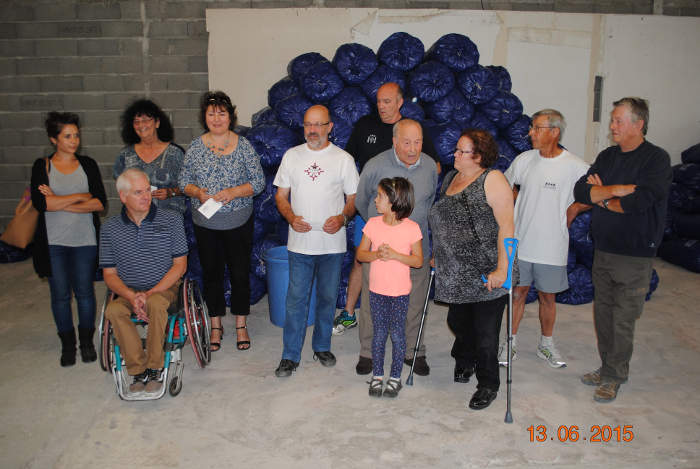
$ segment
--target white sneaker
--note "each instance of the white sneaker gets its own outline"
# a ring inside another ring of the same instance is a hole
[[[553,344],[550,346],[544,346],[540,343],[537,348],[537,356],[542,359],[547,361],[550,367],[557,368],[566,367],[566,363],[559,352]]]
[[[507,343],[504,342],[500,344],[499,348],[498,359],[500,366],[507,367],[508,365]],[[516,350],[516,346],[512,346],[511,360],[514,361],[517,357]]]

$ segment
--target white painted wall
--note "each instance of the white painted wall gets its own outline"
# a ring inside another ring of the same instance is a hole
[[[211,88],[227,91],[238,106],[240,123],[249,124],[251,114],[265,106],[269,87],[285,75],[288,62],[300,53],[316,51],[331,60],[338,45],[348,42],[364,44],[376,51],[383,40],[393,32],[404,31],[420,38],[428,49],[440,36],[449,32],[465,33],[479,47],[480,64],[505,65],[511,73],[514,93],[522,100],[527,115],[546,107],[554,107],[563,112],[569,124],[563,142],[570,150],[590,161],[607,145],[607,122],[612,100],[627,95],[641,95],[651,100],[651,113],[649,139],[667,149],[674,161],[679,160],[681,150],[700,140],[700,56],[695,50],[700,42],[700,18],[650,17],[606,15],[478,11],[343,9],[253,9],[207,10],[207,28],[209,32],[209,80]],[[604,76],[603,125],[592,124],[593,77],[597,74]]]

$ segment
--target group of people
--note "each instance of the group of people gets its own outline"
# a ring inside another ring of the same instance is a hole
[[[566,365],[552,338],[556,314],[554,294],[567,289],[568,227],[580,211],[591,210],[595,253],[593,271],[595,289],[594,322],[602,367],[581,377],[583,383],[596,386],[594,400],[610,403],[628,376],[635,320],[640,317],[651,272],[651,262],[662,236],[671,173],[668,153],[645,140],[649,117],[647,102],[637,97],[615,101],[609,129],[615,145],[603,151],[590,167],[559,144],[566,126],[563,114],[550,108],[534,113],[529,135],[534,149],[518,156],[505,174],[491,168],[498,157],[498,146],[488,131],[465,129],[456,144],[453,165],[438,188],[438,175],[442,168],[420,123],[401,117],[402,91],[396,83],[385,83],[377,92],[377,113],[358,120],[345,150],[328,141],[334,123],[326,106],[313,104],[303,115],[304,143],[286,151],[274,180],[277,208],[289,225],[289,278],[281,360],[274,375],[290,377],[301,361],[312,286],[316,282],[316,315],[312,340],[313,357],[326,367],[335,366],[330,339],[359,324],[360,353],[355,372],[370,376],[369,396],[396,397],[401,389],[401,370],[405,363],[421,376],[429,375],[425,344],[414,351],[432,265],[435,270],[435,299],[448,305],[447,325],[453,334],[454,382],[465,383],[475,374],[477,387],[468,404],[473,410],[487,408],[500,390],[499,363],[508,363],[506,348],[498,342],[508,292],[502,288],[510,267],[503,239],[515,237],[520,240],[517,261],[513,267],[514,291],[513,357],[527,293],[532,284],[538,289],[541,336],[535,353],[555,369]],[[135,377],[130,392],[155,392],[161,387],[162,345],[168,306],[177,299],[177,288],[186,267],[187,249],[182,218],[189,196],[203,276],[204,296],[212,321],[211,350],[220,350],[226,304],[224,298],[224,268],[228,268],[231,285],[230,311],[235,316],[237,349],[248,350],[251,344],[246,327],[250,294],[248,272],[252,242],[253,196],[263,191],[265,181],[258,156],[249,141],[235,133],[235,107],[223,92],[207,92],[201,102],[201,120],[205,133],[195,139],[186,152],[172,142],[173,129],[164,112],[148,99],[133,103],[122,116],[122,134],[126,144],[113,167],[123,211],[100,227],[98,214],[107,204],[98,168],[93,159],[75,154],[79,145],[79,123],[76,115],[50,112],[46,128],[56,153],[35,162],[32,174],[32,201],[41,214],[33,262],[39,275],[49,277],[53,313],[62,343],[61,366],[75,364],[76,340],[70,307],[71,291],[78,301],[80,350],[83,361],[95,361],[93,344],[95,300],[92,284],[98,262],[108,287],[118,296],[106,307],[130,375]],[[343,258],[346,251],[346,226],[355,219],[355,261],[350,274],[346,308],[334,319]],[[129,317],[132,312],[149,323],[145,352]],[[389,378],[383,376],[387,338],[393,342]],[[212,198],[219,208],[213,215],[197,210]],[[354,309],[361,294],[359,314]]]

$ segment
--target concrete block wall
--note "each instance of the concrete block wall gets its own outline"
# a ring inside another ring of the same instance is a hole
[[[238,0],[223,1],[167,0],[0,0],[0,232],[11,218],[17,199],[28,182],[33,161],[52,152],[43,128],[43,119],[48,110],[76,111],[82,119],[82,153],[94,157],[100,164],[110,198],[110,214],[120,209],[111,174],[113,162],[122,144],[119,134],[119,116],[129,101],[147,95],[160,104],[172,119],[175,129],[175,141],[185,147],[201,130],[197,117],[199,95],[208,88],[206,9],[221,8],[273,8],[340,7],[477,9],[604,13],[656,14],[700,16],[700,1],[696,0]],[[247,47],[244,43],[230,47]]]

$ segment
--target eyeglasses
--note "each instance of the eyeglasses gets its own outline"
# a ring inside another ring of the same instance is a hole
[[[458,156],[470,155],[474,155],[476,153],[472,150],[467,150],[467,151],[459,149],[460,148],[455,148],[454,153],[455,154]]]
[[[319,123],[314,123],[304,122],[303,125],[304,128],[320,128],[329,124],[331,122]]]
[[[147,124],[153,121],[155,119],[152,117],[147,117],[143,118],[134,118],[133,121],[133,125]]]
[[[540,129],[551,129],[556,127],[550,126],[534,126],[530,125],[529,127],[529,131],[532,131],[533,129],[536,131]]]

